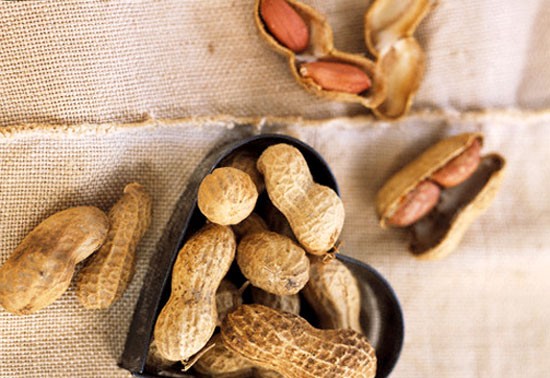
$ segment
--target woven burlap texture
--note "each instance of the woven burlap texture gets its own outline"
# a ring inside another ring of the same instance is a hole
[[[395,124],[374,123],[367,118],[342,118],[316,122],[257,119],[255,127],[242,125],[246,120],[151,121],[134,125],[87,125],[55,128],[27,127],[20,129],[4,129],[0,141],[1,170],[0,175],[0,261],[4,262],[26,233],[43,219],[58,210],[77,205],[95,205],[108,210],[128,181],[139,181],[153,194],[154,216],[152,226],[139,248],[136,276],[122,299],[107,311],[84,310],[77,302],[73,285],[58,301],[33,316],[17,317],[0,310],[0,377],[124,377],[130,375],[116,366],[148,263],[155,253],[155,245],[192,170],[211,148],[233,139],[261,132],[281,132],[296,136],[315,147],[329,162],[339,182],[347,213],[343,236],[345,253],[370,263],[389,279],[401,300],[406,320],[405,346],[393,377],[542,377],[549,370],[550,324],[550,282],[547,277],[550,266],[549,234],[550,204],[547,185],[550,180],[550,171],[543,166],[550,158],[547,146],[542,142],[550,134],[550,114],[493,113],[489,114],[419,114]],[[471,227],[458,251],[441,262],[419,262],[406,252],[407,237],[404,232],[379,229],[374,209],[374,197],[384,180],[429,145],[443,137],[465,131],[482,131],[486,137],[485,151],[500,151],[509,162],[506,180],[492,207]]]
[[[253,0],[219,0],[197,1],[172,0],[152,1],[67,0],[63,1],[0,1],[0,42],[0,125],[10,125],[28,122],[66,123],[124,121],[137,121],[147,117],[168,118],[218,114],[242,116],[271,115],[298,115],[310,118],[324,118],[365,113],[361,106],[322,101],[304,91],[290,76],[286,60],[272,51],[258,35],[253,22]],[[489,0],[467,0],[463,1],[440,1],[439,7],[427,18],[418,31],[419,40],[427,51],[428,61],[425,80],[417,99],[418,106],[442,106],[460,109],[512,106],[539,108],[550,107],[550,70],[546,67],[550,57],[550,0],[511,1]],[[363,17],[370,0],[304,0],[326,15],[334,30],[336,47],[349,52],[364,52]]]

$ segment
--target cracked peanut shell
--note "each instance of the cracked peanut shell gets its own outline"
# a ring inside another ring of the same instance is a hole
[[[482,157],[478,168],[467,180],[456,186],[442,190],[439,202],[429,215],[408,227],[412,235],[412,240],[409,247],[414,256],[420,259],[435,259],[444,257],[456,249],[463,236],[473,221],[489,207],[500,187],[505,169],[505,161],[503,157],[497,154],[489,154]],[[380,224],[384,229],[387,225],[389,218],[394,214],[402,199],[421,182],[428,179],[447,164],[470,148],[475,143],[483,144],[483,136],[479,133],[464,133],[442,140],[425,151],[417,158],[399,171],[388,180],[377,194],[376,203]]]
[[[309,33],[309,43],[303,52],[296,53],[278,41],[269,31],[261,15],[261,5],[263,0],[256,0],[254,10],[255,22],[260,34],[270,47],[287,59],[291,73],[297,82],[309,92],[317,96],[328,100],[361,104],[368,108],[373,108],[379,105],[384,99],[386,95],[385,81],[374,62],[360,54],[352,54],[339,51],[334,47],[333,32],[325,16],[321,14],[311,7],[296,0],[286,0],[287,4],[298,13],[308,27]],[[323,88],[320,84],[310,77],[305,77],[301,72],[302,65],[310,62],[332,62],[350,65],[362,71],[367,75],[371,82],[370,88],[358,94],[342,92]]]

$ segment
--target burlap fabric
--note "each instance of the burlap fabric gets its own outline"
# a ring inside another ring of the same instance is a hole
[[[543,377],[549,372],[550,328],[550,237],[547,231],[550,220],[550,204],[548,192],[550,153],[546,145],[550,134],[550,114],[542,109],[550,106],[550,91],[548,1],[504,2],[493,0],[442,3],[419,29],[421,43],[427,47],[429,60],[426,78],[418,97],[419,107],[444,107],[446,111],[418,112],[398,123],[375,122],[369,117],[333,118],[365,113],[360,107],[321,101],[305,92],[290,79],[284,60],[270,51],[256,35],[248,1],[133,1],[33,1],[0,3],[0,104],[0,262],[4,262],[26,233],[45,217],[68,206],[92,204],[108,210],[127,182],[137,180],[144,184],[154,196],[154,222],[140,247],[136,276],[123,298],[108,311],[87,311],[77,304],[73,286],[59,301],[34,315],[19,318],[0,310],[0,377],[125,377],[129,374],[116,366],[148,263],[168,217],[192,170],[210,149],[225,141],[260,132],[290,133],[313,145],[328,159],[338,180],[348,212],[344,234],[345,253],[369,262],[389,279],[402,302],[407,326],[404,351],[392,377]],[[486,134],[486,151],[499,150],[510,162],[503,187],[491,209],[472,226],[457,252],[441,262],[418,262],[406,253],[406,234],[378,229],[373,205],[374,194],[386,178],[431,143],[447,135],[475,129]],[[362,16],[368,2],[352,0],[308,2],[327,14],[335,31],[337,47],[350,51],[363,51]],[[476,112],[467,109],[517,106],[524,110]],[[267,115],[316,118],[320,121],[303,121],[298,118],[260,118]],[[250,118],[214,117],[220,113]]]

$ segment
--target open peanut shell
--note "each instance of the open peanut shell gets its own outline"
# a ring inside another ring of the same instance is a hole
[[[497,154],[490,154],[483,157],[476,171],[464,182],[454,187],[443,190],[437,205],[429,214],[408,227],[412,235],[412,240],[409,247],[414,256],[421,259],[436,259],[444,257],[450,253],[457,247],[466,231],[474,220],[487,209],[494,198],[501,184],[505,166],[505,159]],[[386,229],[388,220],[398,208],[403,198],[421,182],[430,178],[430,176],[464,151],[477,140],[482,144],[483,136],[478,133],[465,133],[443,140],[428,149],[389,179],[377,194],[376,207],[381,226]]]
[[[381,104],[386,95],[385,82],[382,74],[378,71],[375,63],[362,55],[345,53],[335,49],[333,42],[333,32],[325,17],[309,6],[294,0],[285,0],[302,18],[308,27],[310,35],[309,44],[305,51],[297,54],[283,45],[271,35],[262,18],[260,9],[262,0],[256,0],[254,10],[255,21],[260,34],[274,50],[288,59],[291,72],[296,81],[311,93],[323,98],[330,100],[353,103],[358,103],[368,108],[373,108]],[[365,72],[370,79],[372,84],[369,89],[359,94],[355,94],[326,90],[309,78],[303,77],[300,73],[301,64],[315,61],[324,61],[344,63],[353,65]]]
[[[382,73],[385,79],[386,89],[386,96],[383,102],[373,110],[376,116],[383,119],[395,119],[399,118],[408,112],[415,94],[418,90],[423,78],[425,67],[425,53],[418,43],[414,38],[410,37],[397,41],[380,55],[377,63],[379,67],[378,71]]]
[[[365,15],[365,41],[370,52],[375,56],[381,54],[401,39],[411,37],[418,26],[424,18],[438,3],[433,0],[407,0],[403,1],[395,0],[375,0]]]

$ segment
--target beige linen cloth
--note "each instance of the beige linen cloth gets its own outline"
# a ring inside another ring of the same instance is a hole
[[[390,281],[401,301],[406,321],[405,346],[392,377],[545,377],[550,369],[550,233],[550,168],[550,63],[550,2],[545,0],[516,2],[491,0],[443,1],[420,28],[419,38],[429,54],[426,78],[417,99],[418,110],[397,123],[375,122],[361,107],[323,101],[304,92],[290,77],[284,59],[269,50],[257,36],[251,16],[252,1],[40,1],[0,2],[0,263],[5,261],[27,232],[53,212],[75,205],[96,205],[106,210],[115,202],[126,182],[140,181],[154,197],[154,221],[140,246],[135,277],[123,298],[107,311],[85,311],[75,299],[74,286],[52,305],[32,316],[16,317],[0,309],[0,377],[126,377],[130,375],[116,366],[146,270],[164,226],[193,169],[210,149],[221,143],[264,132],[288,133],[312,145],[328,160],[338,180],[347,211],[344,234],[345,252],[374,266]],[[486,137],[485,152],[498,151],[509,160],[504,184],[491,208],[471,226],[458,250],[444,261],[419,263],[406,252],[407,234],[394,230],[383,231],[377,226],[373,203],[375,193],[390,175],[439,138],[465,131],[482,131]],[[369,2],[356,0],[306,1],[325,13],[334,28],[337,47],[354,52],[363,52],[362,16]]]

